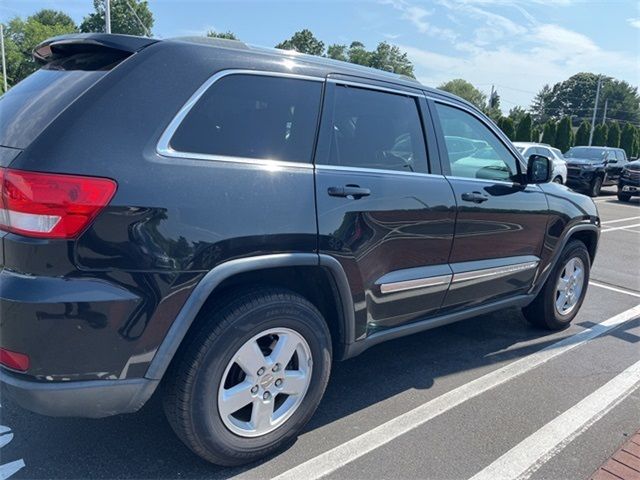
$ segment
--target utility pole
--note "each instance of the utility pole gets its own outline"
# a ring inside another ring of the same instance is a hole
[[[609,98],[605,99],[604,113],[603,116],[602,125],[604,125],[606,121],[607,110],[608,106],[608,99]]]
[[[597,108],[601,86],[602,79],[601,76],[598,76],[598,81],[596,94],[594,107],[592,119],[590,132],[589,139],[589,146],[593,145],[592,144],[595,126]]]
[[[105,32],[109,34],[111,33],[111,28],[110,7],[110,0],[105,0]]]
[[[494,85],[491,86],[491,91],[489,101],[489,108],[493,108],[494,100]]]
[[[8,89],[6,73],[6,63],[4,43],[4,36],[3,25],[4,24],[0,23],[0,48],[2,60],[2,71],[4,87],[4,92],[6,93]]]

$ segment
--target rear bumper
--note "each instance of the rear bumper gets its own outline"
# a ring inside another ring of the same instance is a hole
[[[9,397],[23,408],[44,415],[60,417],[67,416],[97,418],[123,413],[130,413],[139,410],[155,391],[159,381],[146,379],[81,381],[49,383],[30,381],[0,369],[0,382]]]

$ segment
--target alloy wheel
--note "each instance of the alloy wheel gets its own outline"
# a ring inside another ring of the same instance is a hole
[[[567,315],[571,313],[579,302],[584,287],[585,269],[583,262],[579,257],[572,257],[565,265],[559,277],[556,285],[555,304],[555,308],[558,314],[563,315]]]

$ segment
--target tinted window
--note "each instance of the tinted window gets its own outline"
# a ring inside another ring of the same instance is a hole
[[[625,157],[623,152],[619,150],[616,150],[615,152],[616,158],[620,161],[625,161]]]
[[[516,159],[494,133],[483,123],[472,115],[460,109],[436,103],[437,110],[445,141],[452,176],[508,181],[514,181],[519,173]]]
[[[539,154],[544,156],[552,160],[554,159],[554,157],[552,153],[549,149],[543,147],[539,147],[538,150],[539,150]]]
[[[352,167],[380,169],[410,172],[427,172],[427,162],[424,138],[416,99],[412,97],[352,87],[336,86],[334,98],[330,154],[327,163],[333,165]]]
[[[563,155],[567,158],[576,158],[589,160],[596,161],[600,161],[604,160],[606,154],[606,150],[602,149],[586,147],[572,147]]]
[[[49,64],[46,68],[40,69],[10,89],[4,95],[0,96],[0,145],[21,148],[27,147],[47,126],[54,119],[86,90],[106,74],[104,70],[94,71],[85,69],[69,70],[64,70],[77,56]]]
[[[209,88],[190,111],[171,140],[171,148],[182,152],[262,159],[270,159],[293,162],[311,162],[322,87],[321,82],[287,78],[252,75],[230,75],[220,79]]]

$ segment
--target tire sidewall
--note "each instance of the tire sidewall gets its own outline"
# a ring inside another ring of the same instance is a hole
[[[192,387],[192,395],[191,416],[202,421],[194,422],[195,432],[199,441],[217,450],[227,450],[235,456],[262,456],[292,440],[311,417],[322,397],[328,380],[331,362],[331,349],[328,330],[318,312],[312,307],[301,302],[293,303],[289,300],[281,302],[268,302],[251,309],[236,318],[233,323],[211,342],[206,347],[200,368]],[[274,328],[288,328],[302,335],[308,343],[313,361],[310,384],[303,400],[291,417],[275,430],[259,437],[241,437],[233,433],[224,425],[217,407],[218,390],[227,366],[236,353],[248,340],[262,332]]]
[[[557,266],[554,270],[546,289],[545,302],[545,312],[547,317],[555,324],[554,327],[564,328],[568,327],[573,319],[579,311],[586,296],[590,274],[590,260],[588,252],[583,243],[576,241],[569,244],[563,252]],[[573,310],[566,315],[562,315],[555,309],[555,301],[556,287],[559,277],[570,259],[578,256],[582,262],[585,270],[584,281],[581,294],[579,299]]]
[[[602,177],[598,176],[593,180],[590,191],[590,196],[594,197],[598,196],[601,190],[602,184],[603,184]]]

